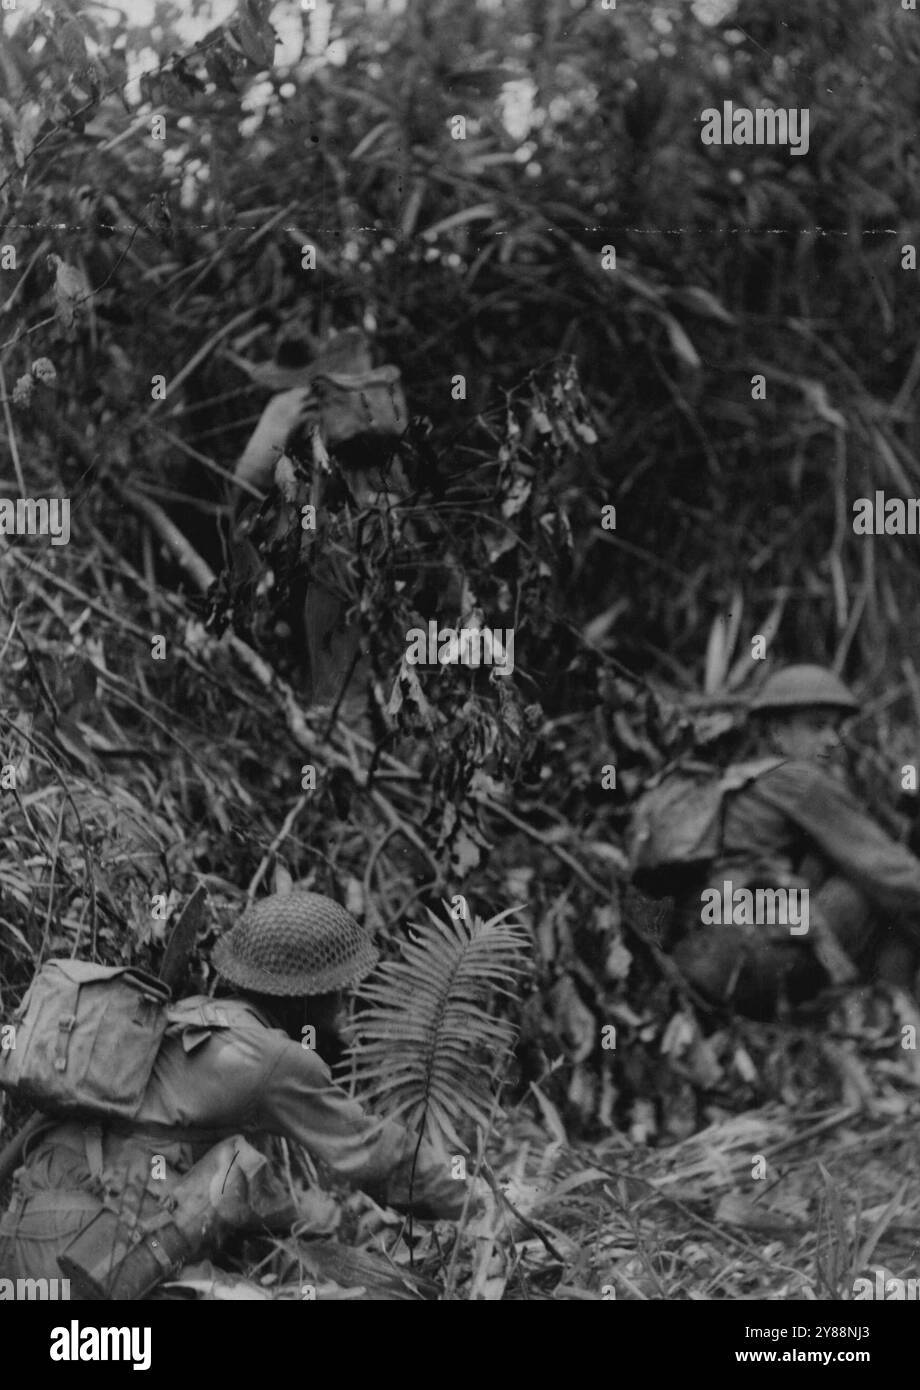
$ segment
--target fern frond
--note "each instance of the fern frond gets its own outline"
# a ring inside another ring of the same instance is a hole
[[[464,1148],[457,1128],[465,1121],[483,1125],[487,1122],[494,1073],[508,1058],[517,1029],[507,1020],[488,1012],[496,996],[515,997],[530,964],[529,938],[524,926],[506,920],[515,907],[485,921],[477,917],[471,926],[450,916],[444,920],[429,911],[429,925],[414,928],[420,935],[401,945],[402,960],[383,962],[361,989],[369,1007],[355,1021],[346,1065],[366,1104],[442,1146]]]

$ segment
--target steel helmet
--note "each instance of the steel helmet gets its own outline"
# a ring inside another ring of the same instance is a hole
[[[771,675],[751,702],[751,710],[756,712],[813,707],[829,707],[853,712],[859,708],[858,702],[851,692],[831,670],[815,664],[795,664],[787,667]]]
[[[217,943],[212,956],[214,967],[228,981],[244,989],[272,996],[311,996],[333,992],[354,985],[372,969],[379,957],[368,936],[351,914],[328,896],[296,889],[288,892],[273,894],[250,905],[227,934]]]

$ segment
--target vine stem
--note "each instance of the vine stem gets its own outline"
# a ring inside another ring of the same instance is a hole
[[[499,1107],[499,1103],[503,1082],[496,1086],[485,1132],[477,1125],[477,1156],[473,1180],[469,1183],[463,1208],[458,1222],[445,1281],[444,1300],[448,1301],[452,1299],[456,1286],[458,1257],[464,1233],[469,1222],[469,1211],[475,1182],[480,1176],[487,1146],[493,1130]]]
[[[2,394],[2,401],[7,434],[20,497],[25,498],[26,492],[18,446],[8,399],[5,376],[2,365],[0,363],[0,394]]]

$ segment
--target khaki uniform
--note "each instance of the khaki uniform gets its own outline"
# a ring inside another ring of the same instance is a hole
[[[726,879],[736,888],[804,886],[809,888],[811,913],[820,913],[854,963],[863,965],[878,946],[903,935],[920,942],[920,860],[888,836],[863,810],[846,785],[813,762],[792,759],[756,779],[726,801],[722,856],[709,872],[707,886],[720,892]],[[682,903],[682,936],[673,954],[689,978],[711,997],[734,998],[741,1008],[770,1010],[781,990],[788,986],[791,998],[804,997],[826,979],[804,937],[793,938],[786,928],[776,926],[702,925],[699,896]]]
[[[331,1170],[389,1204],[405,1207],[415,1141],[401,1125],[369,1117],[331,1081],[329,1070],[317,1054],[295,1043],[247,1002],[194,997],[170,1008],[170,1024],[136,1119],[124,1127],[74,1122],[52,1123],[37,1136],[17,1177],[12,1205],[0,1223],[0,1278],[58,1277],[57,1256],[105,1204],[120,1212],[128,1223],[156,1212],[179,1178],[221,1138],[239,1132],[256,1142],[260,1135],[278,1135],[300,1145]],[[455,1217],[461,1213],[467,1184],[452,1178],[427,1145],[421,1146],[413,1190],[413,1207],[421,1215]],[[154,1156],[165,1160],[165,1177],[155,1177]]]

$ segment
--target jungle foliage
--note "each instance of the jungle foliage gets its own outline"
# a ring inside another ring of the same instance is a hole
[[[734,696],[754,680],[749,637],[767,632],[775,657],[829,660],[869,697],[865,765],[879,787],[911,750],[907,722],[920,716],[912,539],[854,537],[849,512],[856,496],[917,492],[917,271],[903,268],[902,246],[917,240],[917,18],[885,0],[627,5],[514,0],[498,5],[415,0],[395,11],[350,0],[310,12],[248,0],[227,18],[163,2],[143,26],[119,9],[49,0],[26,13],[2,13],[0,131],[2,244],[0,366],[9,495],[71,497],[74,537],[58,551],[19,541],[0,552],[0,747],[18,772],[0,821],[0,979],[9,1009],[42,955],[74,950],[155,961],[166,929],[149,914],[153,893],[178,903],[198,876],[209,884],[217,929],[228,924],[246,895],[292,878],[338,895],[395,949],[407,918],[461,891],[483,918],[520,903],[538,970],[521,1012],[520,1076],[569,1121],[683,1135],[699,1122],[687,1088],[732,1093],[725,1051],[676,1075],[668,1057],[696,1045],[692,1009],[658,952],[654,909],[624,891],[623,830],[630,796],[669,756],[727,732]],[[228,573],[228,477],[267,396],[239,368],[238,357],[301,361],[333,331],[356,326],[371,334],[377,359],[398,364],[413,420],[401,449],[414,491],[402,509],[344,510],[321,539],[352,558],[350,599],[373,650],[378,690],[373,737],[314,724],[297,703],[300,655],[281,599],[304,575],[288,529],[276,527],[275,595],[257,592],[220,637],[206,593],[149,519],[167,516],[214,576]],[[439,612],[448,580],[461,578],[490,625],[516,628],[516,674],[507,683],[458,666],[418,677],[399,665],[407,625]],[[811,109],[811,153],[703,147],[699,113],[725,99]],[[619,1028],[618,1051],[601,1048],[603,1022]],[[302,765],[320,770],[316,792],[301,790]],[[149,660],[155,633],[167,635],[167,660]],[[317,246],[317,270],[302,269],[303,245]],[[756,373],[768,380],[766,400],[751,399]],[[165,118],[165,142],[151,137],[151,116]],[[166,378],[166,400],[150,399],[154,377]]]

